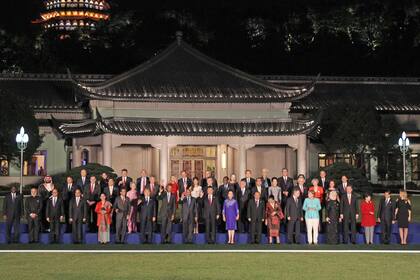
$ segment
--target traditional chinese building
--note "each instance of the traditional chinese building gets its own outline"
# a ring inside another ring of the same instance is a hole
[[[79,29],[84,30],[94,29],[99,21],[106,20],[109,18],[109,13],[110,7],[106,0],[44,0],[44,10],[41,14],[41,18],[34,23],[40,23],[47,29],[63,30],[67,31]]]
[[[110,166],[117,171],[127,167],[131,176],[136,177],[142,168],[164,180],[185,170],[192,176],[202,177],[204,171],[211,170],[219,180],[224,176],[234,173],[241,178],[246,168],[258,175],[262,168],[268,168],[271,176],[279,175],[282,167],[288,168],[292,176],[302,173],[308,175],[315,173],[319,168],[338,161],[351,162],[351,156],[343,154],[326,154],[313,138],[318,128],[318,110],[333,99],[364,98],[374,101],[379,111],[395,116],[409,133],[414,143],[410,161],[411,180],[419,180],[419,163],[420,145],[415,143],[420,135],[420,101],[418,94],[420,78],[315,77],[277,76],[254,76],[228,66],[205,55],[183,41],[179,34],[176,41],[154,57],[135,68],[119,75],[39,74],[0,75],[0,89],[12,91],[30,100],[40,124],[44,142],[32,162],[25,164],[26,182],[37,181],[41,165],[42,172],[53,174],[90,162],[96,162]],[[8,167],[6,176],[0,177],[0,185],[16,180],[19,171],[3,160],[3,165]],[[368,166],[370,181],[378,182],[374,159]]]

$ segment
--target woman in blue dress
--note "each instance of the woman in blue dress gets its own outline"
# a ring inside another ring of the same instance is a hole
[[[232,190],[229,190],[227,198],[224,202],[222,215],[223,213],[223,219],[226,223],[226,229],[228,233],[228,244],[234,244],[235,231],[237,228],[237,223],[236,223],[239,218],[239,212],[238,205],[237,201],[233,198],[234,194]]]

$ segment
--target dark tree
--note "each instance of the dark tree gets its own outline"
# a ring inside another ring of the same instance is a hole
[[[30,159],[42,142],[42,138],[39,134],[39,128],[33,112],[27,102],[18,98],[12,94],[0,91],[0,113],[1,111],[0,120],[0,159],[5,159],[10,161],[16,159],[20,156],[20,152],[14,139],[19,132],[22,125],[29,137],[29,142],[24,154],[26,160]]]

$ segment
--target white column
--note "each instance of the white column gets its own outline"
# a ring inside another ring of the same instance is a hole
[[[152,144],[152,147],[159,149],[159,171],[160,175],[159,178],[160,182],[163,181],[167,184],[168,182],[168,176],[169,156],[169,149],[175,145],[169,145],[167,141],[167,140],[166,136],[163,141],[161,143],[157,144]]]
[[[222,182],[223,177],[228,175],[227,160],[228,162],[227,155],[227,145],[225,144],[220,144],[218,145],[217,146],[217,175],[216,175],[218,182]],[[225,163],[225,168],[223,168],[223,166]],[[222,161],[225,160],[225,162]],[[224,157],[223,155],[224,153]]]
[[[307,177],[307,137],[305,134],[302,134],[298,135],[298,141],[297,158],[297,162],[298,174],[303,174]]]
[[[81,164],[81,152],[78,148],[77,143],[77,139],[75,138],[73,138],[72,143],[72,168],[79,167]]]
[[[103,152],[102,150],[103,161],[103,165],[110,167],[112,166],[112,134],[108,133],[106,133],[102,135],[102,146]]]

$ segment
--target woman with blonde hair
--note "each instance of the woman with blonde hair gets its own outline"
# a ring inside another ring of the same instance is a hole
[[[408,199],[407,192],[402,190],[401,189],[398,200],[396,202],[395,216],[398,224],[400,237],[401,245],[407,245],[408,229],[409,224],[411,221],[411,217],[412,213],[411,208],[411,201]]]

